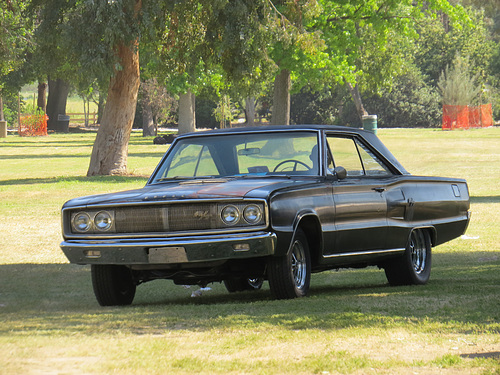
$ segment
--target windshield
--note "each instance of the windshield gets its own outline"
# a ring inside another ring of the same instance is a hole
[[[316,132],[265,132],[261,133],[247,133],[220,135],[207,135],[182,139],[178,141],[160,166],[152,182],[158,182],[171,179],[180,179],[218,177],[241,176],[292,175],[318,175],[319,170],[318,141]]]

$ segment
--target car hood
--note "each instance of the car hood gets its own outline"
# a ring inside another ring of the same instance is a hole
[[[231,179],[216,179],[188,180],[168,182],[152,185],[148,185],[141,189],[132,190],[114,193],[88,196],[73,199],[65,203],[64,208],[80,206],[97,205],[120,204],[161,201],[166,200],[205,199],[232,198],[260,198],[265,199],[274,191],[300,185],[317,183],[317,179],[304,179],[300,180],[284,178],[259,178],[255,179],[241,178]]]

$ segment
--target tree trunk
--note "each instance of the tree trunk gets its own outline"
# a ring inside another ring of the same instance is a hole
[[[368,113],[364,108],[359,90],[357,83],[354,87],[353,87],[351,83],[348,82],[346,83],[350,91],[351,95],[356,107],[360,121],[362,121],[363,116],[369,115],[368,114]]]
[[[249,126],[255,126],[255,119],[256,115],[255,108],[255,98],[253,97],[249,97],[245,99],[245,109],[246,125]]]
[[[84,112],[86,112],[85,123],[85,127],[88,127],[90,123],[90,96],[86,101],[86,111],[85,108],[85,101],[84,104]]]
[[[290,125],[290,92],[291,84],[290,71],[284,68],[275,79],[274,84],[273,104],[273,108],[271,122],[272,125]]]
[[[106,102],[101,123],[94,144],[87,176],[102,175],[122,175],[127,173],[128,144],[133,124],[140,81],[139,60],[139,55],[137,42],[127,46],[122,44],[118,46],[117,53],[122,69],[115,71],[115,75],[111,78]]]
[[[275,79],[273,101],[273,108],[271,120],[272,125],[290,125],[290,88],[291,86],[290,71],[286,70],[282,70],[279,75]],[[272,155],[272,153],[278,151],[282,156],[289,155],[293,155],[294,151],[294,148],[291,140],[277,142],[276,140],[269,140],[263,148],[262,147],[261,153],[267,155]]]
[[[38,87],[37,107],[41,109],[45,114],[46,111],[46,92],[47,84],[44,82],[39,82]]]
[[[195,95],[189,89],[188,92],[184,94],[180,95],[179,101],[178,118],[178,133],[183,134],[195,131],[196,126],[195,107]]]
[[[3,99],[1,95],[0,96],[0,120],[3,121],[4,121],[4,116]]]
[[[70,87],[69,83],[60,79],[52,80],[49,76],[48,83],[49,91],[46,108],[46,113],[49,118],[47,122],[47,129],[59,132],[69,132],[69,122],[64,120],[59,120],[59,115],[66,115],[66,105]]]
[[[155,136],[157,135],[157,131],[154,120],[153,115],[152,108],[149,102],[149,100],[144,100],[142,104],[142,115],[143,135],[144,137],[151,136]]]
[[[100,124],[102,119],[103,114],[106,100],[105,101],[106,98],[103,92],[99,91],[98,101],[97,106],[97,115],[96,124]]]

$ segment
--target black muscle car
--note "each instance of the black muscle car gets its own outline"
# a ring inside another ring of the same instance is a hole
[[[466,182],[461,179],[413,176],[409,174],[373,133],[353,128],[311,125],[240,128],[191,133],[177,137],[143,189],[72,199],[62,208],[63,238],[61,248],[71,263],[90,264],[94,291],[100,305],[124,305],[132,303],[138,284],[157,279],[171,279],[177,284],[204,286],[213,282],[223,282],[229,292],[257,289],[268,279],[272,295],[280,300],[308,295],[311,273],[337,268],[375,266],[383,268],[390,285],[425,284],[431,273],[431,248],[464,234],[469,221],[469,194]]]

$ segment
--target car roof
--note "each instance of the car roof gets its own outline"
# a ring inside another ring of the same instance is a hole
[[[306,124],[304,125],[279,125],[257,126],[250,127],[248,126],[219,129],[206,130],[189,133],[182,135],[199,135],[208,133],[211,134],[225,134],[230,133],[253,132],[278,131],[297,130],[325,130],[345,132],[358,133],[368,133],[368,132],[358,128],[353,128],[344,126],[330,125],[326,125]]]

